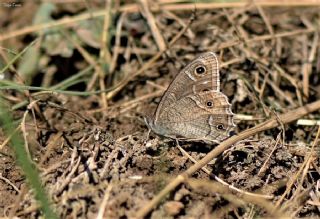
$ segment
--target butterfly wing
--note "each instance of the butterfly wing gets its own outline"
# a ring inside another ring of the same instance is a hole
[[[181,98],[170,107],[163,116],[157,125],[157,129],[160,129],[161,134],[170,137],[202,140],[208,142],[220,142],[229,136],[229,133],[234,126],[233,119],[233,114],[231,110],[231,105],[228,101],[226,96],[223,93],[214,91],[205,91],[197,94],[185,96],[186,97]]]
[[[162,114],[166,114],[166,111],[170,109],[171,105],[180,99],[187,96],[191,94],[198,93],[204,91],[220,91],[219,71],[218,60],[214,52],[209,52],[199,56],[190,63],[182,70],[179,73],[169,86],[167,90],[163,96],[159,104],[154,117],[155,123],[161,119]]]
[[[158,134],[174,138],[196,139],[211,142],[219,142],[229,136],[230,130],[234,127],[233,118],[233,114],[231,111],[231,106],[224,94],[220,92],[220,86],[218,66],[218,61],[216,56],[213,52],[208,52],[195,59],[180,72],[169,86],[162,98],[155,113],[154,119],[147,122],[151,129]]]

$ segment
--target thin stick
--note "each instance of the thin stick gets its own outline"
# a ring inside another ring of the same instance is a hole
[[[316,120],[304,119],[300,119],[297,121],[297,125],[309,126],[313,126],[318,125],[320,126],[320,120]]]
[[[289,181],[286,187],[286,189],[285,191],[280,198],[276,203],[276,206],[279,207],[281,203],[284,199],[286,195],[290,192],[292,187],[300,174],[303,172],[304,168],[307,164],[311,158],[312,157],[315,146],[317,144],[320,134],[320,126],[319,126],[317,134],[315,139],[313,143],[310,151],[307,157],[302,164],[299,169],[296,173]]]
[[[210,191],[214,193],[219,193],[225,198],[231,202],[236,204],[237,203],[241,204],[250,203],[257,205],[263,208],[267,211],[269,215],[274,217],[277,218],[283,218],[286,214],[275,208],[271,201],[265,200],[264,198],[252,196],[248,194],[241,194],[241,196],[238,196],[234,195],[228,186],[222,185],[215,182],[203,180],[204,179],[187,179],[186,181],[192,188],[200,190]]]
[[[110,63],[111,57],[110,53],[108,49],[108,45],[109,31],[111,15],[111,0],[107,0],[105,3],[104,18],[104,24],[101,39],[101,46],[100,55],[99,53],[100,58],[104,60],[106,63]]]
[[[11,186],[12,186],[12,187],[19,195],[21,193],[19,189],[18,190],[17,186],[13,185],[15,184],[13,183],[8,179],[4,177],[3,176],[1,172],[0,174],[0,179],[4,181]]]
[[[166,50],[165,50],[157,52],[147,63],[146,63],[136,72],[135,73],[130,75],[120,82],[114,90],[110,91],[107,95],[107,99],[109,99],[113,97],[115,95],[125,86],[133,79],[137,76],[141,74],[152,66],[152,64],[160,58],[162,54],[166,52]],[[187,26],[182,29],[169,43],[168,48],[170,48],[186,31],[187,30],[194,19],[194,17],[191,17]]]
[[[301,107],[303,104],[302,99],[302,95],[299,88],[297,80],[287,73],[281,66],[276,63],[273,63],[274,68],[279,72],[281,76],[285,78],[295,87],[295,91],[298,99],[298,101]]]
[[[105,3],[105,7],[104,24],[102,33],[101,44],[101,48],[99,56],[101,62],[100,63],[101,65],[105,63],[109,64],[111,59],[111,57],[108,46],[109,30],[111,15],[111,0],[107,0]],[[96,74],[99,75],[99,85],[101,90],[105,90],[106,86],[104,81],[105,77],[105,74],[102,67],[98,68],[96,68]],[[106,109],[108,105],[105,92],[101,92],[101,97],[102,107]]]
[[[268,30],[270,34],[274,36],[274,30],[271,24],[270,23],[269,19],[268,19],[266,14],[265,13],[263,9],[259,3],[257,6],[258,1],[254,1],[254,3],[256,6],[264,22],[265,23]]]
[[[243,1],[218,2],[208,3],[192,3],[170,4],[160,4],[158,5],[160,6],[151,8],[152,11],[166,10],[173,11],[181,11],[192,10],[197,7],[197,10],[206,10],[222,8],[236,8],[248,6],[248,2],[249,1],[245,0]],[[318,6],[320,5],[320,1],[318,0],[308,0],[300,1],[302,0],[279,1],[262,0],[254,2],[256,6],[257,5],[265,7],[280,7],[278,6],[286,7],[291,6],[289,7],[306,6]],[[126,4],[119,9],[120,11],[135,12],[139,11],[138,5],[136,4]]]
[[[62,26],[67,26],[73,23],[89,19],[92,19],[96,17],[100,17],[105,15],[105,11],[101,9],[101,11],[93,13],[87,13],[71,17],[62,18],[62,19],[53,22],[49,22],[42,24],[30,26],[1,35],[0,36],[0,41],[3,41],[12,38],[40,31],[51,28]]]
[[[0,35],[0,42],[11,38],[20,36],[36,32],[55,27],[62,26],[72,26],[74,23],[85,20],[103,16],[104,16],[106,11],[103,10],[92,13],[86,13],[76,16],[63,18],[59,20],[42,24],[30,26],[17,30]],[[197,3],[168,5],[164,5],[160,7],[152,8],[151,7],[151,11],[167,10],[172,11],[177,11],[194,10],[195,7],[198,10],[207,10],[221,8],[226,8],[243,7],[247,5],[247,1],[244,2],[240,2],[210,3]],[[306,0],[302,1],[300,0],[296,0],[286,1],[285,4],[280,1],[273,1],[265,0],[263,1],[256,2],[256,5],[272,7],[277,6],[289,6],[293,7],[298,6],[320,6],[320,0]],[[125,4],[125,5],[117,9],[111,11],[119,10],[119,12],[138,12],[140,7],[136,4]]]
[[[257,175],[260,176],[265,172],[267,168],[266,167],[268,162],[271,158],[272,155],[276,149],[279,142],[281,138],[280,135],[280,133],[279,133],[276,140],[275,144],[272,150],[265,161],[264,162],[259,171]]]
[[[154,39],[160,51],[163,51],[167,48],[166,43],[157,26],[156,21],[152,13],[150,12],[149,7],[150,7],[147,0],[139,0],[139,1],[141,4],[142,13],[147,21]]]
[[[111,184],[109,184],[106,190],[101,204],[99,208],[98,214],[96,218],[97,219],[102,219],[105,217],[103,216],[108,202],[110,195],[113,185]]]
[[[272,118],[254,127],[249,129],[242,132],[237,135],[231,137],[219,145],[210,152],[202,159],[198,163],[191,166],[186,171],[179,175],[173,180],[157,195],[141,209],[137,213],[136,218],[142,218],[148,214],[153,208],[157,206],[164,197],[194,173],[210,162],[214,158],[216,157],[237,142],[244,139],[263,131],[273,128],[277,127],[279,123],[277,118]],[[279,118],[283,124],[289,123],[294,121],[303,116],[320,109],[320,100],[311,103],[304,106],[280,115]]]
[[[2,151],[3,147],[9,143],[10,140],[11,142],[11,139],[21,127],[21,124],[19,124],[15,130],[13,131],[15,132],[13,132],[4,140],[0,146],[0,151]]]
[[[29,148],[28,139],[27,140],[28,133],[26,129],[26,118],[29,112],[30,111],[31,111],[34,106],[38,101],[39,100],[34,100],[28,105],[27,109],[24,113],[20,125],[23,136],[25,148],[28,158],[30,161],[31,162],[33,161],[31,155]]]
[[[244,194],[248,196],[261,198],[266,199],[271,199],[274,197],[271,195],[265,195],[248,192],[235,187],[234,186],[229,184],[217,176],[211,173],[210,169],[209,171],[205,166],[201,168],[203,171],[209,175],[211,175],[216,181],[220,183],[224,186],[226,186],[231,190],[238,192],[240,194]],[[181,146],[177,144],[178,149],[182,152],[181,153],[187,157],[194,163],[198,163],[199,162],[195,159],[184,150]]]
[[[71,42],[83,57],[90,65],[94,66],[95,72],[94,76],[92,77],[94,78],[98,75],[100,80],[99,81],[100,89],[102,90],[106,90],[104,82],[104,73],[102,68],[96,60],[92,57],[90,53],[85,50],[80,44],[71,37],[64,31],[62,31],[62,32],[67,39],[67,40]],[[102,104],[101,104],[104,109],[108,108],[107,107],[107,102],[105,96],[105,92],[101,92],[101,98]],[[105,56],[105,54],[101,52],[102,56]]]
[[[272,40],[270,39],[276,38],[289,37],[302,34],[306,34],[308,33],[315,32],[315,29],[311,28],[305,28],[307,29],[303,29],[285,32],[274,34],[275,35],[268,34],[260,36],[257,36],[253,38],[247,40],[246,43],[256,42],[261,41]],[[220,46],[216,47],[217,46],[208,47],[208,50],[212,50],[217,51],[228,48],[234,46],[235,46],[241,43],[239,40],[234,40],[223,43],[221,43]]]
[[[110,65],[109,70],[109,74],[113,74],[116,68],[117,64],[118,56],[120,52],[121,46],[120,48],[121,42],[121,36],[122,28],[124,20],[124,19],[127,15],[126,13],[122,13],[117,23],[116,27],[115,44],[113,48],[113,54],[112,56]]]
[[[309,95],[309,79],[312,68],[312,63],[314,60],[316,53],[318,45],[319,38],[317,32],[315,32],[311,49],[308,59],[309,60],[305,60],[305,62],[302,67],[303,81],[303,93],[308,99]]]

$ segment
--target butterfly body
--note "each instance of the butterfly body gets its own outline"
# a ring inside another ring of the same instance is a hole
[[[169,86],[162,98],[152,119],[147,119],[147,124],[155,133],[172,138],[190,140],[200,140],[206,142],[213,142],[218,143],[228,137],[230,130],[234,127],[233,118],[233,114],[231,110],[231,105],[228,101],[227,97],[220,91],[220,87],[218,67],[218,61],[216,56],[213,52],[208,52],[195,59],[180,72]]]

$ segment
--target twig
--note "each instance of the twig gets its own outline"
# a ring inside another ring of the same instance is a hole
[[[311,49],[308,59],[306,60],[302,67],[303,85],[303,93],[308,99],[309,95],[309,79],[312,68],[312,63],[314,60],[316,53],[319,41],[319,36],[317,32],[315,32]]]
[[[169,193],[175,188],[183,182],[194,173],[211,161],[212,159],[216,157],[235,143],[258,133],[269,129],[277,127],[278,123],[278,118],[272,118],[254,127],[249,129],[242,132],[237,135],[231,137],[216,147],[210,152],[202,159],[196,164],[190,167],[183,173],[179,175],[173,180],[157,195],[141,209],[137,213],[136,218],[142,218],[146,215]],[[279,116],[280,119],[284,124],[292,122],[305,115],[320,109],[320,100],[314,102],[286,113]]]
[[[95,72],[94,76],[92,77],[91,81],[95,81],[97,77],[98,75],[99,77],[99,82],[101,90],[107,90],[105,89],[104,78],[104,72],[102,68],[99,64],[83,47],[76,41],[71,37],[65,31],[61,31],[63,34],[67,39],[67,40],[71,42],[83,57],[90,65],[94,66]],[[105,92],[101,92],[100,95],[101,93],[102,104],[103,108],[107,108],[107,104],[105,96]],[[93,85],[94,82],[89,82],[88,85],[88,87],[92,85]]]
[[[228,66],[236,63],[240,63],[244,61],[245,59],[245,57],[236,57],[238,58],[230,59],[229,61],[221,63],[219,66],[220,68],[224,68],[228,67]]]
[[[186,179],[186,183],[188,183],[192,188],[204,190],[222,194],[222,196],[228,200],[233,203],[239,203],[239,201],[252,203],[259,206],[263,208],[272,216],[278,218],[282,218],[285,214],[279,210],[275,208],[271,201],[268,201],[263,198],[249,195],[247,194],[241,194],[241,196],[236,196],[232,194],[232,191],[230,191],[229,187],[219,184],[215,182],[208,181],[196,179]]]
[[[312,126],[319,125],[320,127],[320,120],[316,120],[304,119],[300,119],[297,121],[297,125]]]
[[[14,131],[13,133],[12,133],[4,140],[0,146],[0,152],[2,150],[4,146],[8,144],[11,139],[21,127],[21,124],[18,126],[17,127]]]
[[[299,206],[303,199],[304,201],[311,190],[312,191],[311,189],[314,183],[308,186],[310,187],[305,189],[303,186],[305,178],[308,173],[308,171],[310,167],[311,162],[313,161],[315,157],[311,158],[311,156],[310,156],[306,163],[305,167],[303,168],[302,175],[299,181],[296,189],[291,192],[293,192],[292,197],[291,199],[286,201],[286,203],[281,206],[283,206],[282,209],[284,210],[289,209],[293,209],[295,204],[297,207],[298,205],[298,209],[303,206]],[[295,210],[297,211],[293,212],[292,217],[294,218],[295,216],[300,210]]]
[[[28,133],[27,133],[25,121],[29,111],[35,106],[38,101],[39,100],[34,100],[36,101],[32,101],[28,106],[26,111],[25,111],[20,125],[23,136],[25,148],[28,158],[30,161],[31,162],[33,161],[31,156],[28,144],[28,140],[27,137]]]
[[[257,175],[260,176],[266,171],[266,166],[272,155],[276,149],[280,140],[280,132],[277,137],[276,141],[272,150],[265,161],[264,162],[259,171]]]
[[[255,117],[251,115],[237,114],[235,114],[234,119],[237,120],[241,120],[252,121],[259,120],[263,120],[266,118],[262,117]]]
[[[150,93],[147,94],[136,98],[132,100],[119,104],[114,105],[108,108],[110,108],[124,107],[128,106],[144,101],[144,100],[156,97],[162,95],[164,91],[162,90],[157,90],[157,91]]]
[[[124,79],[120,82],[118,84],[114,89],[107,94],[107,99],[110,99],[115,95],[125,86],[132,80],[137,76],[141,74],[152,66],[152,64],[160,58],[165,51],[165,50],[157,52],[147,63],[146,63],[136,72],[135,73],[130,75]],[[187,30],[194,19],[192,16],[187,26],[182,29],[169,43],[168,48],[174,44],[186,31]]]
[[[297,105],[293,100],[291,96],[285,94],[281,88],[276,85],[273,81],[268,78],[265,79],[267,83],[271,86],[275,93],[280,94],[276,96],[280,97],[278,98],[286,101],[291,105],[291,106],[296,107]]]
[[[313,201],[309,200],[307,202],[308,204],[313,205],[317,207],[319,212],[320,212],[320,199],[319,194],[317,197],[317,195],[312,189],[309,194],[312,200]]]
[[[274,30],[272,26],[263,9],[259,4],[258,2],[260,1],[254,1],[254,3],[256,6],[264,22],[265,23],[268,30],[270,34],[274,36]]]
[[[85,13],[76,16],[63,18],[59,20],[42,24],[30,26],[17,30],[0,35],[0,42],[11,38],[20,36],[35,32],[42,31],[42,30],[60,26],[71,26],[73,23],[85,20],[103,16],[104,16],[106,11],[103,10],[92,13]],[[151,8],[151,11],[164,10],[175,11],[194,10],[195,7],[198,10],[207,10],[219,8],[226,8],[243,7],[247,5],[247,1],[244,2],[239,2],[211,3],[198,3],[167,5],[162,6],[155,9]],[[257,2],[256,1],[256,5],[273,7],[274,6],[320,6],[320,0],[306,0],[302,1],[300,0],[296,0],[286,1],[285,4],[280,1],[273,1],[266,0]],[[119,10],[119,12],[138,12],[139,8],[137,4],[126,4],[118,8],[113,9],[115,10]]]
[[[20,194],[20,190],[8,179],[2,176],[2,173],[0,173],[0,179],[4,181],[11,186],[12,186],[15,191],[19,194]]]
[[[300,91],[300,89],[297,82],[295,78],[294,78],[285,71],[281,66],[276,63],[273,63],[274,68],[279,72],[281,76],[285,78],[295,87],[295,90],[300,106],[304,105],[303,104],[302,99],[302,95]]]
[[[105,3],[104,18],[104,24],[101,39],[101,43],[100,58],[101,59],[107,63],[110,63],[111,57],[110,53],[108,49],[108,45],[109,31],[111,15],[111,5],[112,1],[111,0],[107,0]]]
[[[204,172],[213,177],[216,181],[220,183],[224,186],[226,186],[231,190],[238,192],[240,194],[244,194],[248,196],[261,198],[266,199],[270,199],[274,197],[270,195],[265,195],[248,192],[235,187],[234,186],[229,184],[217,176],[213,174],[212,174],[205,166],[201,168]],[[198,163],[199,162],[195,159],[184,150],[181,146],[177,144],[178,149],[182,152],[181,153],[187,157],[194,163]]]
[[[90,12],[76,16],[63,18],[52,22],[43,23],[43,24],[29,26],[21,29],[10,32],[0,35],[0,42],[11,38],[20,36],[40,31],[51,28],[62,26],[70,26],[70,24],[81,21],[89,19],[92,19],[96,17],[100,17],[105,15],[105,12],[106,11],[103,10],[93,13]]]
[[[78,168],[80,164],[81,159],[80,157],[76,160],[78,161],[74,164],[71,164],[71,166],[72,168],[70,172],[60,185],[58,183],[58,187],[55,192],[57,194],[55,195],[60,195],[66,187],[67,186],[68,186],[72,179],[73,176],[74,178],[74,175]]]
[[[163,10],[164,15],[166,15],[170,18],[176,20],[176,22],[180,24],[182,27],[186,27],[188,25],[184,22],[185,21],[173,13],[169,11],[165,10],[164,12]],[[190,39],[194,39],[195,37],[195,35],[191,29],[187,29],[186,34]]]
[[[257,36],[247,40],[246,43],[256,42],[261,41],[272,40],[270,39],[276,38],[289,37],[301,34],[305,34],[313,32],[315,32],[315,29],[305,28],[307,29],[303,29],[285,32],[274,34],[275,35],[268,34],[260,36]],[[234,46],[239,45],[237,44],[242,43],[238,40],[234,40],[223,43],[221,43],[220,46],[216,47],[217,46],[208,47],[208,50],[217,51],[228,48]]]
[[[149,7],[150,7],[147,0],[139,0],[139,1],[141,4],[141,9],[143,13],[142,13],[145,17],[146,21],[147,21],[154,39],[157,45],[159,50],[162,51],[166,50],[167,46],[166,47],[166,43],[157,26],[156,21],[152,13],[150,12]]]
[[[300,167],[298,171],[289,181],[286,187],[286,189],[285,191],[280,198],[276,203],[276,206],[279,207],[282,202],[287,194],[290,192],[292,187],[300,174],[303,172],[304,168],[307,164],[311,158],[312,157],[315,146],[316,145],[319,138],[320,132],[320,126],[319,126],[317,134],[315,139],[313,143],[310,151],[307,157],[304,161]]]
[[[39,163],[41,165],[45,164],[44,163],[48,158],[52,152],[52,151],[57,144],[57,141],[60,139],[64,140],[62,139],[64,138],[61,138],[63,134],[62,132],[59,132],[53,135],[52,140],[50,140],[43,155],[41,157]]]
[[[105,63],[109,64],[111,59],[111,57],[108,46],[109,30],[110,23],[111,17],[111,5],[112,1],[111,0],[107,0],[105,3],[105,7],[104,24],[101,39],[101,48],[99,56],[100,60],[100,64],[102,65]],[[105,78],[105,74],[102,67],[98,68],[96,68],[96,74],[99,75],[99,85],[101,90],[105,90],[106,86],[104,80]],[[102,107],[106,109],[108,105],[105,92],[101,92],[101,97]]]
[[[113,74],[114,71],[117,65],[117,61],[119,53],[120,53],[121,47],[120,48],[121,42],[121,33],[124,19],[127,15],[126,13],[122,13],[117,23],[116,30],[115,40],[115,44],[113,48],[113,54],[112,56],[110,65],[109,70],[109,74]]]
[[[196,6],[197,10],[206,10],[222,8],[230,8],[243,7],[248,6],[248,1],[246,0],[242,0],[244,1],[232,1],[228,2],[228,1],[208,3],[192,3],[170,4],[159,4],[159,7],[151,8],[152,11],[164,10],[175,11],[180,11],[193,10]],[[288,7],[288,6],[292,7],[303,6],[318,6],[320,5],[320,1],[318,0],[306,0],[302,1],[300,0],[280,1],[260,0],[255,2],[255,4],[260,6],[267,7],[276,7],[283,6]],[[137,4],[127,4],[118,9],[121,11],[133,12],[137,12],[139,9]]]
[[[102,202],[99,208],[98,214],[96,218],[97,219],[102,219],[104,218],[103,214],[104,216],[105,209],[109,199],[111,190],[112,190],[112,186],[113,187],[111,183],[110,183],[107,188],[104,195]]]

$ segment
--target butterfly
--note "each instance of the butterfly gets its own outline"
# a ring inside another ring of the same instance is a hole
[[[219,64],[216,54],[212,52],[208,52],[199,56],[182,69],[171,83],[162,97],[152,118],[146,118],[146,122],[149,128],[157,134],[175,139],[188,140],[199,140],[208,143],[219,143],[230,136],[230,134],[235,125],[233,121],[234,114],[232,113],[231,106],[226,95],[220,91]]]

